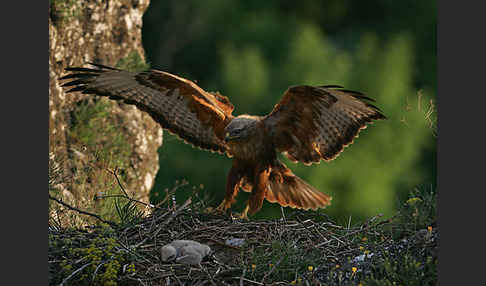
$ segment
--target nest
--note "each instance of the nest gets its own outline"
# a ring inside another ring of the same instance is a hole
[[[155,207],[150,215],[122,227],[111,226],[103,224],[82,230],[62,230],[49,228],[49,265],[51,285],[267,285],[287,285],[292,284],[313,285],[323,283],[334,285],[349,282],[357,283],[372,272],[376,263],[381,263],[385,255],[399,255],[400,251],[410,249],[410,245],[419,245],[416,257],[425,261],[437,247],[437,233],[435,229],[419,235],[415,234],[406,244],[393,238],[393,222],[378,215],[356,226],[339,226],[321,212],[310,212],[285,209],[287,214],[278,219],[246,221],[234,218],[227,214],[207,214],[202,207],[189,201],[180,206]],[[194,266],[161,262],[160,248],[176,239],[188,239],[207,244],[211,247],[211,254],[204,258],[201,264]]]

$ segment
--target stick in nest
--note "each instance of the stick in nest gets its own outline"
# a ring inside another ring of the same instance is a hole
[[[68,276],[61,282],[60,286],[64,285],[68,280],[76,274],[81,271],[88,266],[92,264],[90,263],[92,262],[88,263],[84,265],[78,269],[73,272]]]
[[[105,220],[98,215],[96,214],[81,210],[66,203],[53,197],[49,194],[49,199],[53,200],[69,209],[85,215],[91,216],[99,220],[104,223],[108,224],[112,226],[116,226],[117,224],[114,222]]]

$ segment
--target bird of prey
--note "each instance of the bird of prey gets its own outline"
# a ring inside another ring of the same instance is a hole
[[[331,197],[313,187],[298,177],[283,163],[278,159],[277,154],[282,153],[293,162],[300,162],[307,165],[332,160],[342,152],[343,148],[351,144],[360,131],[375,120],[386,119],[379,108],[371,104],[372,99],[359,92],[345,89],[337,85],[324,85],[320,86],[300,85],[289,87],[270,113],[265,116],[254,116],[245,114],[237,116],[232,115],[234,107],[227,97],[217,92],[207,92],[192,81],[167,72],[152,69],[141,72],[131,72],[99,64],[89,63],[95,68],[77,67],[69,67],[64,69],[70,73],[60,78],[67,81],[62,86],[71,88],[66,93],[79,91],[85,94],[94,94],[134,105],[141,110],[146,112],[165,129],[176,135],[185,142],[201,149],[225,154],[232,159],[232,166],[227,176],[225,198],[215,210],[224,212],[231,208],[240,189],[251,193],[245,208],[240,217],[246,219],[260,210],[264,199],[272,203],[277,203],[284,207],[315,210],[330,205]]]

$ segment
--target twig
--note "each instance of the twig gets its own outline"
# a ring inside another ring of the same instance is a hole
[[[272,273],[285,257],[287,256],[288,252],[287,252],[289,248],[288,248],[284,256],[283,255],[275,265],[274,264],[270,271],[267,272],[263,277],[260,282],[261,283],[263,284],[265,280],[267,277],[268,276]]]
[[[284,209],[282,206],[280,207],[283,220],[286,225],[287,223],[287,222],[284,211]]]
[[[296,220],[304,227],[307,232],[311,234],[310,235],[308,234],[309,240],[311,241],[313,240],[311,235],[313,234],[311,230],[306,226],[304,222],[306,221],[302,221],[298,216],[296,216]],[[318,233],[323,237],[321,233],[319,231]]]
[[[110,224],[112,226],[117,226],[117,224],[113,222],[105,220],[98,215],[96,214],[81,210],[59,200],[58,199],[53,197],[49,194],[49,199],[53,200],[62,205],[66,207],[71,210],[73,210],[86,215],[91,216],[99,220],[104,223]]]
[[[152,237],[153,238],[155,238],[160,231],[167,225],[183,210],[189,206],[192,201],[190,197],[189,199],[186,200],[183,205],[182,205],[162,224],[159,227],[155,232]]]
[[[92,281],[94,282],[95,279],[98,271],[100,267],[108,262],[108,260],[104,260],[106,261],[103,261],[98,265],[93,273]]]
[[[157,208],[154,205],[137,200],[126,196],[127,195],[120,195],[114,194],[116,195],[98,195],[95,197],[100,199],[107,198],[125,198],[130,201],[134,202],[139,203],[146,206],[150,208]]]
[[[115,177],[119,186],[124,193],[127,198],[129,198],[128,194],[127,193],[121,183],[116,173],[116,172],[118,169],[116,166],[115,169],[112,171],[111,172]]]
[[[116,180],[118,185],[123,192],[124,193],[124,197],[123,195],[108,195],[98,196],[99,198],[116,197],[123,197],[133,202],[136,202],[149,207],[152,208],[156,208],[154,205],[150,204],[131,198],[126,191],[118,177],[116,173],[118,169],[116,166],[115,169],[112,171],[110,171],[114,176]]]
[[[244,281],[252,283],[258,285],[265,285],[265,284],[255,281],[247,279],[248,278],[238,277],[234,277],[232,278],[237,279],[241,280],[240,279]]]
[[[172,214],[164,223],[160,224],[157,230],[151,235],[151,239],[154,239],[162,229],[166,228],[166,224],[167,225],[183,210],[189,206],[191,202],[191,198],[189,198],[186,202],[175,211]],[[147,235],[143,240],[134,246],[136,248],[137,248],[142,245],[148,240],[150,236]]]
[[[157,203],[156,207],[158,207],[160,206],[169,200],[177,190],[179,188],[184,186],[188,184],[188,182],[184,180],[183,181],[179,183],[177,180],[176,183],[169,192],[168,189],[165,190],[166,194],[163,200],[158,203]]]
[[[173,275],[179,284],[180,285],[182,286],[183,285],[179,278],[177,276],[173,271],[172,273],[172,277]]]
[[[200,264],[199,265],[200,269],[202,269],[209,278],[212,285],[216,285],[215,281],[214,283],[213,277],[210,275],[209,271]]]
[[[148,284],[146,284],[139,278],[137,278],[137,281],[141,283],[141,284],[145,286],[146,285]]]
[[[263,284],[265,280],[276,268],[281,263],[283,259],[287,257],[289,250],[295,247],[296,242],[294,240],[294,242],[291,246],[286,248],[285,253],[277,262],[275,265],[273,265],[272,269],[264,275],[260,282],[261,283]]]
[[[68,280],[76,274],[81,271],[88,266],[92,264],[90,263],[92,262],[88,263],[84,265],[75,271],[73,272],[61,282],[62,283],[58,285],[61,286],[65,284]]]
[[[246,273],[246,266],[243,270],[242,276],[240,278],[240,286],[243,286],[243,279]]]

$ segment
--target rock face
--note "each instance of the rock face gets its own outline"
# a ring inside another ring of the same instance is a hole
[[[50,175],[52,167],[61,170],[62,178],[55,180],[56,188],[65,200],[75,202],[92,201],[92,194],[105,194],[119,187],[114,176],[106,171],[117,167],[125,189],[133,198],[148,202],[149,193],[159,166],[157,149],[162,145],[162,129],[149,115],[138,110],[134,107],[94,96],[77,93],[66,94],[60,86],[59,77],[65,74],[64,68],[70,66],[83,66],[87,62],[94,62],[124,68],[131,68],[126,64],[144,65],[144,52],[141,40],[142,17],[149,4],[149,0],[72,1],[51,0],[49,10],[49,153]]]

